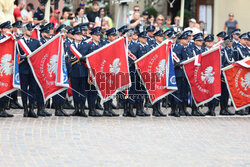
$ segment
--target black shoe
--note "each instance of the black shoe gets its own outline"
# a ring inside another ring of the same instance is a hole
[[[74,103],[74,107],[75,109],[73,113],[72,112],[71,116],[79,116],[79,104],[78,103]]]
[[[226,109],[227,107],[226,108],[227,104],[220,104],[221,109],[220,110],[220,115],[228,116],[232,115],[236,115],[235,114],[230,112]]]
[[[43,113],[44,113],[46,117],[48,117],[52,116],[52,114],[46,111],[45,106],[46,105],[42,104],[42,108],[41,108]]]
[[[180,117],[179,111],[178,110],[178,106],[177,106],[173,104],[171,106],[171,111],[169,115],[169,116]]]
[[[184,111],[183,105],[181,104],[179,104],[178,107],[179,112],[180,116],[186,116],[185,112]]]
[[[101,104],[101,98],[98,96],[97,95],[96,106],[95,108],[101,110],[103,110],[103,108]]]
[[[122,100],[121,100],[119,95],[117,96],[116,97],[117,104],[116,109],[123,109],[125,107],[122,105],[126,105],[122,103]]]
[[[129,103],[128,104],[128,116],[131,117],[136,117],[136,115],[133,111],[133,104]]]
[[[175,108],[173,104],[171,104],[171,110],[169,114],[167,115],[170,116],[175,116],[175,112],[176,106]]]
[[[71,103],[70,101],[66,100],[63,107],[65,109],[74,109],[74,107]]]
[[[136,111],[136,115],[139,116],[150,116],[150,114],[146,113],[143,106],[143,103],[139,103],[135,104],[137,105]]]
[[[89,116],[96,117],[102,117],[102,115],[97,111],[95,107],[97,106],[95,104],[91,104],[90,106],[89,104]]]
[[[6,112],[6,108],[8,104],[8,103],[5,102],[4,104],[4,102],[0,104],[0,117],[13,117],[13,115]]]
[[[157,109],[157,104],[154,104],[153,107],[153,111],[152,115],[156,117],[160,117],[161,116]]]
[[[161,109],[161,104],[159,103],[157,103],[157,110],[160,115],[160,116],[164,117],[168,116],[162,112]]]
[[[181,104],[179,104],[175,106],[174,105],[175,109],[174,108],[175,113],[174,116],[176,117],[180,117],[179,109],[179,105]]]
[[[54,104],[55,108],[55,116],[63,116],[65,115],[61,112],[60,108],[60,105],[58,104]]]
[[[145,116],[141,109],[140,108],[140,104],[138,103],[136,103],[136,116],[140,116],[144,117]]]
[[[82,117],[88,117],[86,113],[85,112],[84,108],[84,104],[80,104],[79,112],[79,116]]]
[[[37,111],[37,115],[43,117],[47,116],[46,115],[43,111],[42,106],[44,104],[39,103],[41,104],[37,104],[37,108],[38,106]]]
[[[23,108],[20,103],[19,104],[17,99],[14,99],[10,101],[10,108],[17,109],[23,109]]]
[[[110,117],[112,117],[112,113],[110,111],[109,106],[109,102],[105,102],[103,103],[104,107],[103,116]]]
[[[208,111],[204,114],[207,115],[212,116],[216,116],[215,109],[215,104],[208,104]]]
[[[29,113],[28,109],[27,104],[25,104],[23,105],[24,111],[23,117],[28,117],[28,113]]]
[[[248,112],[245,111],[245,109],[241,109],[243,110],[236,111],[235,114],[238,115],[242,115],[240,116],[247,115],[248,115]]]
[[[112,102],[110,101],[108,105],[110,113],[113,115],[111,116],[117,117],[120,115],[118,114],[113,111]]]
[[[193,104],[192,107],[192,114],[191,112],[192,116],[206,116],[204,114],[199,111],[198,107]]]
[[[125,102],[123,105],[124,106],[123,111],[124,109],[123,115],[124,117],[128,117],[129,115],[128,111],[129,109],[128,110],[129,105],[128,107],[129,104]]]
[[[180,105],[182,106],[183,112],[184,112],[186,116],[192,116],[188,111],[187,113],[187,108],[185,104]]]
[[[153,107],[151,103],[150,102],[149,96],[146,96],[145,98],[145,102],[144,107],[148,108],[152,108]]]
[[[162,107],[166,108],[167,106],[167,100],[165,96],[162,100]]]
[[[38,116],[34,111],[34,104],[30,104],[29,112],[28,113],[28,117],[34,118],[38,118]]]

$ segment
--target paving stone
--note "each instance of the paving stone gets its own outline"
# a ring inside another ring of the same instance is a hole
[[[159,118],[152,117],[142,118],[138,117],[134,118],[126,118],[122,117],[110,118],[101,118],[59,117],[41,118],[35,119],[22,117],[22,110],[12,110],[8,112],[16,114],[14,118],[0,118],[0,167],[36,167],[91,166],[141,166],[145,167],[150,166],[205,166],[209,167],[220,166],[250,166],[250,116],[237,116],[227,117],[223,116],[211,117],[183,117],[177,118],[173,117]],[[169,114],[169,109],[165,109],[164,112]],[[122,110],[115,110],[121,114]],[[201,108],[204,113],[206,108]],[[47,110],[53,114],[53,110]],[[152,112],[150,108],[147,112]],[[73,110],[67,110],[69,113]]]

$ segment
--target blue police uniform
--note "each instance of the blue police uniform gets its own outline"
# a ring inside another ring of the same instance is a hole
[[[160,104],[162,100],[158,100],[152,107],[153,108],[153,112],[152,115],[158,117],[162,116],[166,116],[166,114],[164,114],[161,110]],[[163,32],[162,30],[158,30],[158,31],[154,33],[154,36],[159,36],[163,38]],[[151,48],[152,48],[152,49],[158,46],[159,44],[158,42],[157,44],[157,40]],[[145,103],[146,104],[148,99],[149,102],[149,97],[147,96],[145,100],[146,100]],[[147,106],[150,107],[152,106]]]
[[[193,45],[188,45],[186,52],[187,50],[187,59],[190,58],[191,58],[196,55],[198,55],[204,52],[205,52],[205,48],[203,46],[199,47],[198,48],[195,44]],[[192,103],[191,105],[192,109],[192,113],[190,113],[194,116],[205,116],[204,114],[200,112],[198,108],[195,104],[192,98]],[[203,42],[203,34],[201,33],[196,34],[194,35],[194,39],[193,39],[194,41],[198,40],[202,40]]]
[[[114,113],[112,109],[112,102],[113,100],[111,99],[103,103],[104,107],[103,117],[104,116],[111,116],[109,117],[115,116],[119,116],[119,114]],[[116,29],[114,28],[112,28],[106,31],[106,33],[107,36],[113,35],[117,35],[116,33]],[[108,40],[104,40],[102,44],[103,46],[108,44],[111,42]],[[118,103],[120,100],[119,98]]]
[[[7,106],[9,99],[7,96],[3,96],[5,97],[0,98],[0,117],[13,117],[13,115],[8,113],[7,113],[5,109],[7,108]],[[10,21],[9,21],[2,23],[0,26],[2,28],[6,28],[11,26],[10,23]],[[6,37],[5,35],[1,35],[0,38],[0,40],[5,38]]]
[[[237,61],[241,60],[249,56],[250,56],[249,50],[247,46],[244,46],[240,43],[238,43],[236,47],[237,53],[237,57],[238,57]]]
[[[29,117],[27,116],[33,117],[37,117],[33,110],[34,110],[34,103],[36,96],[36,90],[38,85],[37,84],[35,80],[32,72],[27,60],[26,56],[24,52],[20,46],[18,46],[18,50],[20,57],[19,72],[20,76],[20,80],[21,88],[23,91],[21,92],[22,100],[24,108],[24,117]],[[28,47],[31,51],[32,52],[36,50],[36,49],[40,47],[40,43],[38,40],[30,38],[31,39],[25,39],[24,37],[22,38]],[[32,29],[32,25],[31,24],[27,24],[26,26],[28,30],[31,30]],[[29,98],[29,101],[30,109],[28,112],[27,105],[27,98]],[[29,94],[29,97],[26,96],[28,96],[27,93]]]
[[[149,114],[145,113],[144,109],[143,108],[144,97],[146,94],[146,92],[144,86],[142,84],[139,76],[137,72],[135,75],[135,84],[136,82],[135,89],[135,95],[136,93],[135,99],[136,111],[136,115],[141,116],[149,116]],[[144,55],[148,52],[150,51],[150,46],[146,44],[143,44],[139,42],[138,44],[134,44],[136,49],[133,54],[135,55],[137,59],[138,59]],[[147,38],[147,33],[144,31],[138,35],[138,37]]]
[[[75,109],[75,112],[71,115],[74,116],[86,116],[85,112],[84,111],[84,107],[87,95],[86,88],[87,90],[88,84],[88,69],[81,61],[77,62],[77,58],[69,49],[69,56],[71,64],[71,69],[69,74],[71,81],[71,85],[73,89],[73,97]],[[89,49],[89,44],[84,42],[77,44],[74,40],[71,45],[73,45],[78,51],[81,55],[83,57],[85,57],[86,56]],[[79,92],[80,94],[76,93]]]
[[[221,93],[222,91],[220,98],[220,105],[221,109],[220,110],[220,115],[235,115],[230,112],[229,112],[228,108],[228,104],[229,94],[225,81],[223,74],[221,74]],[[221,62],[221,68],[222,68],[234,63],[237,58],[237,52],[231,47],[225,46],[221,51],[221,57],[222,55]]]
[[[186,91],[187,86],[185,80],[184,72],[181,67],[180,64],[175,62],[174,68],[175,70],[175,74],[176,82],[178,90],[173,93],[177,98],[172,97],[174,96],[169,96],[169,99],[171,103],[171,113],[168,115],[177,116],[190,116],[190,115],[185,109],[187,108],[185,108],[187,100],[187,89]],[[180,62],[187,60],[187,58],[184,46],[180,44],[177,43],[172,45],[172,49],[173,51],[180,60]]]

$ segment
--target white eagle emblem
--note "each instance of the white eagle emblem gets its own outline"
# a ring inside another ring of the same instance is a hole
[[[50,63],[47,63],[48,69],[47,68],[49,75],[50,73],[50,76],[51,78],[53,73],[56,74],[58,59],[58,55],[53,55],[50,60]]]
[[[243,90],[248,90],[246,89],[250,88],[250,72],[248,72],[245,76],[245,78],[241,77],[241,86],[245,89]]]
[[[11,62],[12,60],[12,56],[10,54],[6,54],[1,58],[0,70],[0,74],[2,77],[4,72],[5,75],[9,75],[13,74],[13,62]]]
[[[165,61],[166,63],[165,59],[162,59],[159,63],[157,68],[156,66],[156,74],[159,80],[161,80],[161,77],[164,77],[165,71]]]
[[[113,65],[110,64],[110,73],[112,73],[112,75],[115,75],[119,73],[120,69],[120,64],[121,66],[120,60],[121,59],[117,58],[113,61]]]
[[[215,72],[213,72],[213,68],[214,67],[210,66],[205,69],[205,73],[201,72],[201,78],[205,85],[206,84],[207,84],[208,81],[208,84],[212,84],[213,83],[215,79],[214,76]]]

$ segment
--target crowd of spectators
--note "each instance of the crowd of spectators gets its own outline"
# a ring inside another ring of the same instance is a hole
[[[93,1],[91,5],[91,10],[86,10],[85,8],[86,6],[83,0],[78,6],[74,12],[69,7],[64,7],[61,11],[57,9],[53,10],[51,7],[50,13],[51,11],[49,23],[50,22],[54,23],[55,28],[64,23],[67,26],[74,26],[83,23],[89,23],[89,27],[91,28],[99,26],[105,31],[113,27],[113,22],[111,18],[107,14],[104,8],[100,7],[98,1]],[[165,31],[172,28],[177,32],[181,30],[180,23],[180,16],[173,17],[169,16],[164,17],[163,15],[159,14],[156,18],[148,13],[148,11],[141,12],[139,6],[135,5],[128,20],[128,28],[138,28],[139,31],[143,31],[147,27],[151,25],[155,26],[155,31],[162,29]],[[35,24],[40,23],[44,21],[45,4],[41,4],[37,9],[34,9],[34,4],[30,3],[26,5],[25,1],[21,1],[17,6],[14,11],[14,15],[15,21],[20,20],[24,23],[31,23]],[[207,24],[202,21],[196,22],[195,18],[190,18],[188,27],[184,28],[184,31],[188,30],[192,30],[193,34],[201,32],[206,36],[205,24]],[[238,22],[234,18],[234,14],[229,12],[229,18],[226,22],[224,27],[224,31],[230,32],[238,27]]]

